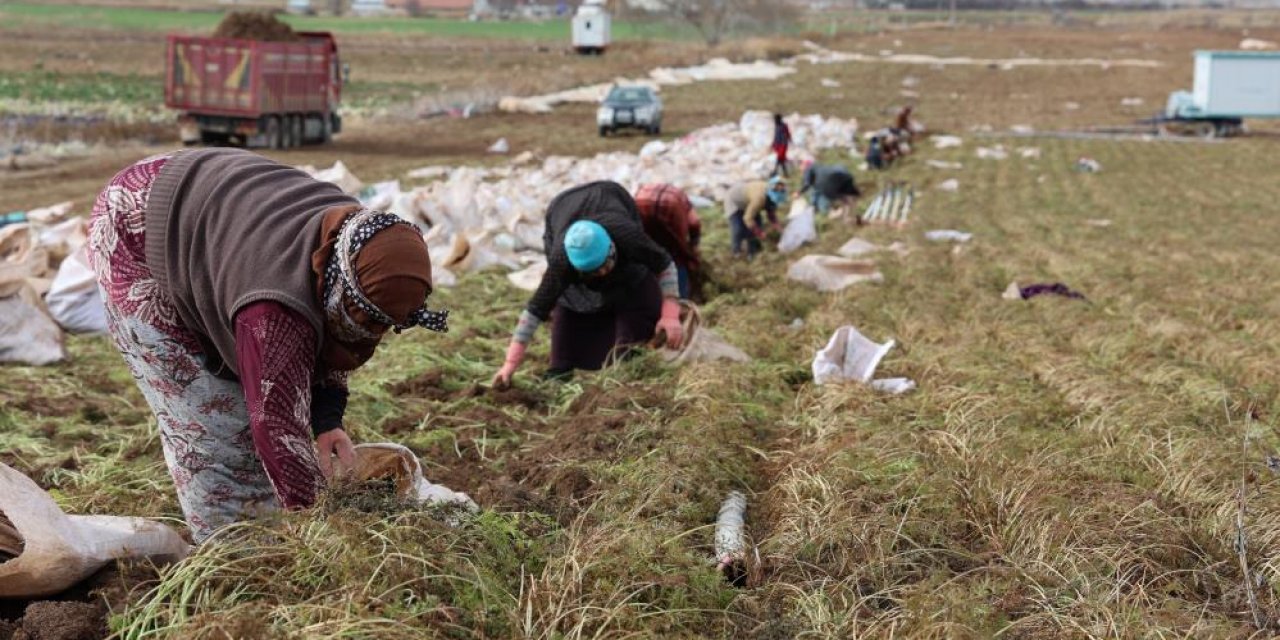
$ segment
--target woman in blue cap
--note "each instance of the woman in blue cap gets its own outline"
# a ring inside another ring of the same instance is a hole
[[[559,194],[547,208],[544,242],[548,266],[539,286],[520,317],[506,354],[505,362],[492,381],[497,388],[508,386],[539,324],[552,319],[550,376],[563,376],[576,369],[599,370],[617,348],[646,343],[658,333],[665,333],[667,346],[678,349],[683,340],[679,315],[677,269],[669,254],[645,233],[635,202],[627,190],[615,182],[600,181],[573,188]]]

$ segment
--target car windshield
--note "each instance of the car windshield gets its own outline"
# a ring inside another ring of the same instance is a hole
[[[650,101],[650,95],[647,89],[640,87],[618,87],[613,89],[607,97],[606,102],[615,103],[624,103],[633,104],[646,103]]]

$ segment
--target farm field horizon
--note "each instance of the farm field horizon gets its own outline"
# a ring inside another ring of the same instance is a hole
[[[849,146],[824,150],[818,159],[849,165],[863,193],[857,212],[891,181],[909,183],[917,198],[906,226],[854,225],[851,216],[818,219],[818,240],[791,255],[768,251],[752,262],[730,258],[728,225],[719,203],[702,209],[702,252],[711,274],[702,319],[752,360],[668,365],[655,353],[564,382],[545,381],[549,332],[539,333],[511,392],[486,391],[527,296],[498,271],[468,274],[430,298],[452,312],[450,333],[392,335],[353,377],[345,426],[357,442],[396,442],[412,449],[429,480],[469,494],[482,509],[459,523],[429,508],[333,492],[316,508],[237,526],[175,565],[126,565],[105,574],[109,635],[122,638],[761,638],[892,637],[933,638],[1274,637],[1280,617],[1280,384],[1280,254],[1280,127],[1258,119],[1243,137],[1215,140],[1072,139],[1041,134],[1130,127],[1160,112],[1170,91],[1191,88],[1194,50],[1235,49],[1243,38],[1280,39],[1262,11],[1243,28],[1243,14],[1226,13],[1219,23],[1142,16],[1084,26],[966,24],[735,38],[712,50],[688,36],[626,30],[616,49],[596,58],[565,54],[566,25],[373,22],[355,28],[330,18],[295,25],[337,29],[338,47],[352,68],[345,130],[330,145],[258,152],[289,165],[345,165],[366,184],[397,179],[405,189],[429,183],[408,173],[425,165],[506,167],[512,158],[637,153],[653,138],[637,134],[598,136],[594,104],[566,103],[545,114],[479,113],[470,118],[422,117],[437,104],[540,94],[720,58],[780,61],[807,52],[806,39],[832,51],[950,57],[1142,60],[1152,65],[1028,66],[794,62],[795,72],[775,80],[713,81],[662,87],[665,143],[754,111],[857,119],[857,150],[907,102],[930,135],[961,138],[946,149],[924,136],[901,163],[884,172],[867,171]],[[139,159],[181,147],[171,113],[163,109],[164,36],[170,30],[211,31],[218,16],[174,14],[171,22],[142,24],[153,10],[0,4],[0,137],[51,158],[35,168],[0,167],[0,214],[70,201],[81,216],[113,174]],[[153,416],[110,336],[68,336],[68,360],[52,366],[0,366],[0,461],[32,478],[69,514],[144,515],[184,528]],[[891,396],[858,384],[815,385],[810,361],[844,324],[893,346],[877,376],[909,377],[916,390]],[[826,294],[786,279],[789,265],[805,254],[832,254],[853,237],[903,250],[874,255],[884,280]],[[712,561],[716,511],[730,490],[747,495],[748,561],[738,583],[725,582]],[[1011,284],[1063,283],[1087,298],[1003,299]],[[966,243],[930,242],[926,230],[972,232]],[[0,638],[21,612],[0,599]],[[485,151],[500,138],[510,143],[507,156]],[[1082,156],[1101,165],[1096,173],[1076,169]]]

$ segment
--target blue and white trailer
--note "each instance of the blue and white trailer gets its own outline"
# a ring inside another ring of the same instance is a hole
[[[1204,137],[1227,136],[1240,133],[1245,118],[1280,118],[1280,51],[1205,51],[1195,51],[1194,85],[1192,91],[1175,91],[1169,97],[1161,124],[1162,133],[1199,135]]]

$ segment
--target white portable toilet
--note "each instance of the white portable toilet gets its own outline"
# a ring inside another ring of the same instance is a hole
[[[611,18],[605,6],[605,0],[583,0],[572,20],[572,39],[574,50],[580,54],[592,54],[601,55],[610,43],[611,35]]]

